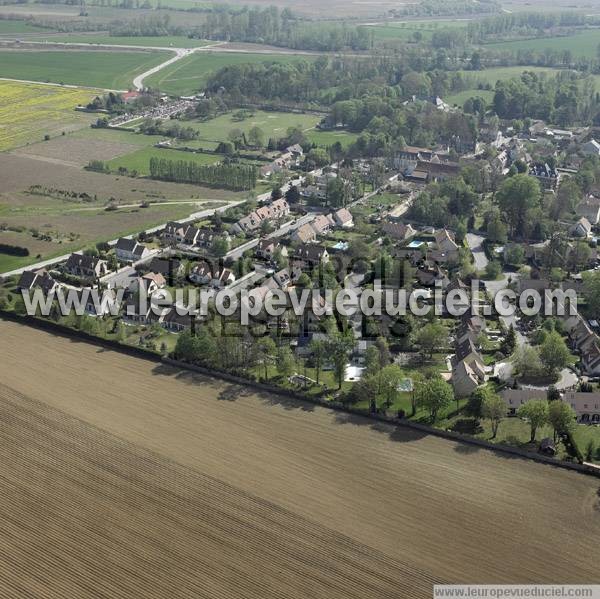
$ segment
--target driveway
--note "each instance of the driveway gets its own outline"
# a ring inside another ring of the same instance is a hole
[[[579,380],[576,374],[571,370],[567,368],[561,371],[559,379],[554,385],[557,390],[562,391],[568,390],[574,387],[578,384]],[[514,365],[509,361],[496,364],[494,372],[494,376],[497,376],[501,381],[505,382],[512,381]],[[522,389],[545,390],[550,386],[519,385]]]
[[[467,244],[473,255],[475,268],[479,271],[484,271],[489,261],[483,248],[483,243],[486,237],[471,233],[467,233],[466,238]]]
[[[110,288],[127,288],[137,276],[136,270],[131,266],[129,266],[118,272],[108,276],[102,279],[102,282]]]
[[[492,281],[486,281],[485,284],[486,289],[492,297],[492,301],[498,292],[509,287],[509,281],[515,281],[520,276],[516,273],[510,273],[504,272],[500,279]],[[515,330],[518,346],[526,345],[528,342],[527,338],[521,333],[518,327],[518,317],[516,313],[509,316],[500,316],[500,319],[507,329],[512,325]]]

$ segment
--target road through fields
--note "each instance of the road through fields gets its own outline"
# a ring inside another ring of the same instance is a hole
[[[311,405],[292,402],[6,322],[0,322],[0,597],[85,598],[89,597],[148,598],[160,597],[362,599],[430,597],[433,582],[600,582],[597,541],[600,530],[597,479],[332,412]]]

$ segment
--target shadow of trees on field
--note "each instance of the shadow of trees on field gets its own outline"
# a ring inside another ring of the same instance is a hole
[[[212,376],[186,370],[159,362],[151,371],[153,376],[166,377],[196,388],[199,401],[237,402],[246,400],[259,402],[264,406],[281,408],[287,411],[297,411],[312,413],[320,410],[330,412],[332,424],[341,426],[362,427],[387,436],[389,440],[395,443],[412,443],[434,436],[430,432],[403,425],[402,422],[389,422],[378,421],[364,415],[346,412],[300,399],[266,391],[236,382],[229,382]],[[484,451],[493,451],[493,449],[464,442],[459,439],[449,438],[445,439],[440,436],[440,440],[451,443],[453,451],[458,455],[467,457]],[[466,419],[460,422],[454,432],[466,434],[478,431],[480,427]],[[494,450],[494,455],[504,459],[516,460],[527,459],[526,457]],[[512,445],[516,440],[507,439],[507,445]],[[105,351],[101,347],[99,351]]]

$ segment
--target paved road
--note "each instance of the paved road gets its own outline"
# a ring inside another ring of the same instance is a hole
[[[175,51],[176,55],[170,59],[135,77],[133,81],[133,85],[138,91],[142,91],[144,88],[144,80],[148,77],[156,73],[179,60],[192,54],[195,49],[184,49],[179,48],[175,49],[170,49]]]
[[[138,276],[137,272],[133,266],[128,266],[118,272],[103,278],[102,282],[111,288],[128,288],[134,279]]]

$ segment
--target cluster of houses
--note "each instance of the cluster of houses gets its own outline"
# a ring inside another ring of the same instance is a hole
[[[459,163],[452,159],[447,148],[435,150],[411,146],[406,146],[396,154],[394,161],[394,166],[403,176],[406,180],[424,184],[426,183],[443,181],[460,175],[460,167]]]
[[[254,233],[260,230],[263,223],[274,223],[290,215],[290,208],[286,199],[281,198],[262,206],[253,211],[249,214],[243,217],[236,223],[232,227],[231,232],[235,234],[240,233]]]
[[[127,268],[135,272],[126,279],[124,322],[138,325],[159,325],[172,332],[180,332],[195,326],[196,316],[179,316],[175,306],[167,306],[158,315],[150,308],[141,311],[137,299],[141,296],[149,297],[158,290],[178,284],[219,289],[238,287],[243,282],[264,298],[273,289],[289,290],[297,283],[302,273],[329,262],[333,249],[324,239],[334,231],[338,238],[355,226],[352,212],[346,208],[319,210],[281,237],[267,236],[264,225],[278,225],[287,221],[292,211],[286,199],[280,198],[259,206],[233,224],[227,233],[175,222],[168,223],[158,234],[163,249],[153,250],[136,239],[120,238],[113,249],[120,269]],[[457,289],[469,292],[469,287],[456,275],[464,250],[448,228],[419,227],[391,214],[385,214],[379,220],[380,244],[391,240],[390,255],[411,264],[414,281],[425,289],[440,286],[447,292]],[[453,334],[453,352],[449,359],[447,378],[452,385],[456,398],[467,398],[493,376],[494,369],[484,357],[484,337],[492,334],[485,319],[467,312],[458,321]],[[394,157],[393,166],[407,182],[417,184],[446,181],[460,174],[461,165],[456,161],[454,150],[446,146],[433,149],[405,146]],[[518,162],[524,163],[546,192],[554,192],[567,172],[544,162],[533,161],[521,136],[504,137],[501,133],[489,131],[490,142],[497,152],[490,160],[505,173]],[[581,356],[581,373],[591,377],[600,376],[600,338],[584,317],[565,318],[564,325],[572,349]],[[230,234],[259,238],[252,250],[253,268],[245,275],[222,260],[198,260],[198,254],[210,249],[218,238]],[[61,273],[80,280],[83,286],[110,286],[111,269],[107,258],[74,252],[60,268]],[[576,208],[579,220],[569,228],[572,250],[578,239],[592,239],[594,227],[600,223],[600,198],[590,194]],[[600,393],[564,392],[563,400],[573,406],[581,422],[600,423]],[[326,201],[330,182],[338,176],[334,169],[328,169],[298,189],[301,197]],[[61,284],[51,271],[41,269],[24,272],[18,285],[23,289],[41,288],[49,293]],[[304,155],[301,146],[291,146],[275,161],[260,170],[264,177],[297,165]],[[502,395],[507,405],[507,413],[514,415],[522,403],[547,392],[528,389],[505,389]],[[551,140],[559,146],[576,142],[577,133],[542,128],[535,122],[530,135]],[[547,243],[525,244],[526,258],[534,265],[547,249]],[[600,144],[592,138],[580,144],[581,154],[600,156]],[[305,316],[305,329],[318,336],[319,316],[309,309]],[[520,288],[547,288],[548,282],[540,279],[519,279]],[[561,283],[562,289],[573,288],[581,292],[581,281],[574,278]],[[175,247],[180,255],[191,256],[189,265],[173,257]],[[591,248],[589,266],[597,264],[598,252]],[[298,341],[297,352],[307,351],[306,343]],[[95,314],[96,307],[89,305],[89,313]]]
[[[294,145],[287,147],[281,155],[269,164],[260,168],[260,176],[263,178],[267,178],[271,176],[299,166],[304,154],[303,148],[298,144],[294,144]]]
[[[328,198],[328,188],[330,181],[338,178],[338,174],[333,168],[324,170],[326,171],[313,178],[313,180],[310,184],[302,186],[299,191],[301,198],[307,201],[314,201],[325,202]]]
[[[229,240],[229,233],[225,232],[217,233],[207,228],[199,228],[192,224],[183,224],[175,222],[169,222],[161,233],[160,238],[166,245],[173,246],[185,246],[189,248],[195,248],[199,249],[211,247],[217,237],[222,237]]]
[[[347,208],[342,208],[328,215],[320,214],[311,221],[301,226],[292,233],[292,240],[303,244],[308,244],[316,242],[319,236],[327,235],[331,231],[336,228],[343,229],[351,229],[354,225],[353,216]]]
[[[600,376],[600,339],[583,317],[579,314],[565,319],[564,327],[569,337],[569,341],[573,350],[577,351],[580,355],[581,361],[582,372],[589,376]]]
[[[409,224],[395,223],[384,220],[381,225],[381,231],[399,244],[393,248],[392,253],[395,258],[408,260],[417,270],[416,275],[418,282],[426,286],[434,286],[437,280],[442,280],[444,289],[450,282],[442,269],[457,264],[460,256],[460,249],[452,232],[444,228],[436,230],[430,227],[426,227],[418,231]]]

